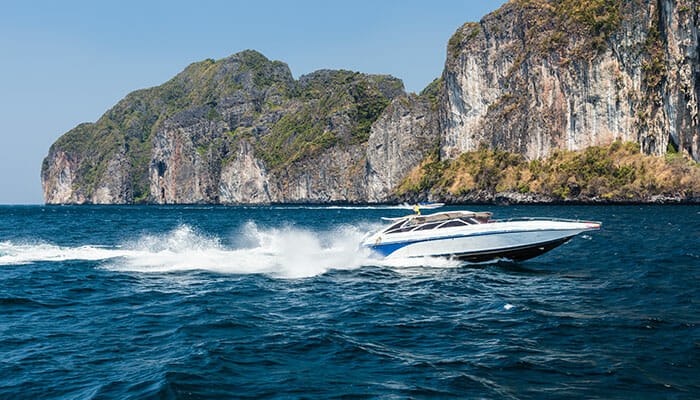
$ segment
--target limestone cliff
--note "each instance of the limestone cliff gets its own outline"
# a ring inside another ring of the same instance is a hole
[[[581,150],[593,145],[608,145],[616,139],[639,142],[644,153],[663,156],[669,144],[698,160],[700,156],[698,101],[700,94],[700,72],[698,24],[700,7],[696,0],[514,0],[475,23],[468,23],[459,28],[448,44],[447,59],[443,77],[447,96],[441,107],[444,132],[442,156],[453,158],[484,143],[496,148],[522,154],[531,159],[548,156],[554,149]]]
[[[423,159],[436,142],[439,133],[433,102],[423,97],[405,94],[401,80],[388,76],[362,74],[349,71],[321,70],[295,80],[286,64],[268,59],[255,51],[246,51],[218,61],[208,60],[191,65],[171,80],[160,86],[131,93],[94,124],[82,124],[59,139],[51,148],[42,168],[42,182],[47,203],[189,203],[353,202],[384,201],[402,177]]]

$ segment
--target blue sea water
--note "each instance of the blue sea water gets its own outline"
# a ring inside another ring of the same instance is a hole
[[[447,260],[404,260],[390,263],[373,260],[356,248],[363,234],[380,226],[379,216],[399,216],[407,212],[395,207],[336,207],[92,206],[74,207],[0,206],[0,398],[124,399],[133,398],[518,398],[700,398],[700,206],[575,206],[467,207],[476,211],[491,210],[499,217],[544,216],[602,220],[603,230],[585,234],[538,258],[518,263],[503,261],[474,265]]]

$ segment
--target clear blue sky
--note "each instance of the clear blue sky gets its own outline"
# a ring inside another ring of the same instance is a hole
[[[295,77],[323,68],[346,69],[370,73],[390,74],[402,79],[408,91],[418,92],[442,72],[447,41],[456,28],[468,21],[478,21],[485,14],[498,8],[505,1],[364,1],[159,1],[2,1],[0,5],[0,140],[0,204],[38,204],[43,202],[40,181],[40,164],[54,140],[79,123],[94,121],[130,91],[164,83],[190,63],[208,58],[221,58],[245,49],[256,49],[269,58],[287,63]]]

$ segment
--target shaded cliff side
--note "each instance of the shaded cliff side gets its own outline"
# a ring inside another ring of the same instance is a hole
[[[700,127],[698,109],[700,94],[700,7],[696,0],[512,0],[477,23],[464,23],[448,41],[444,73],[418,95],[405,93],[402,82],[390,76],[323,70],[294,79],[286,64],[248,50],[217,61],[207,60],[193,64],[162,86],[132,92],[94,123],[81,124],[53,143],[41,169],[46,203],[222,203],[226,204],[288,202],[382,202],[414,197],[454,196],[437,176],[447,171],[456,182],[471,182],[475,187],[460,186],[462,194],[479,189],[464,168],[433,168],[458,163],[462,154],[487,149],[521,155],[523,163],[553,156],[562,150],[582,152],[592,146],[608,146],[617,141],[638,143],[637,153],[660,157],[670,152],[685,160],[700,160]],[[691,162],[682,168],[652,168],[662,174],[653,179],[668,177],[668,171],[683,175],[684,182],[694,182],[696,164]],[[563,178],[552,171],[551,185],[535,186],[528,196],[557,200],[551,189]],[[637,201],[652,201],[656,188],[639,184],[644,192],[632,194]],[[668,198],[693,196],[693,188],[664,194]],[[421,187],[405,190],[412,177],[421,181]],[[605,199],[630,200],[628,191]],[[502,186],[494,185],[486,198],[494,198]],[[604,157],[624,155],[614,151]]]

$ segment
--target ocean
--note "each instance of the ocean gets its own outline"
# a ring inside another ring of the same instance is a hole
[[[578,236],[548,253],[528,261],[467,264],[445,259],[380,262],[357,248],[359,240],[368,231],[381,227],[380,216],[401,216],[408,212],[397,207],[327,206],[4,206],[0,207],[0,398],[23,399],[276,398],[343,399],[468,398],[493,399],[592,398],[700,398],[700,206],[471,206],[458,208],[494,212],[495,217],[545,216],[603,221],[603,229]]]

